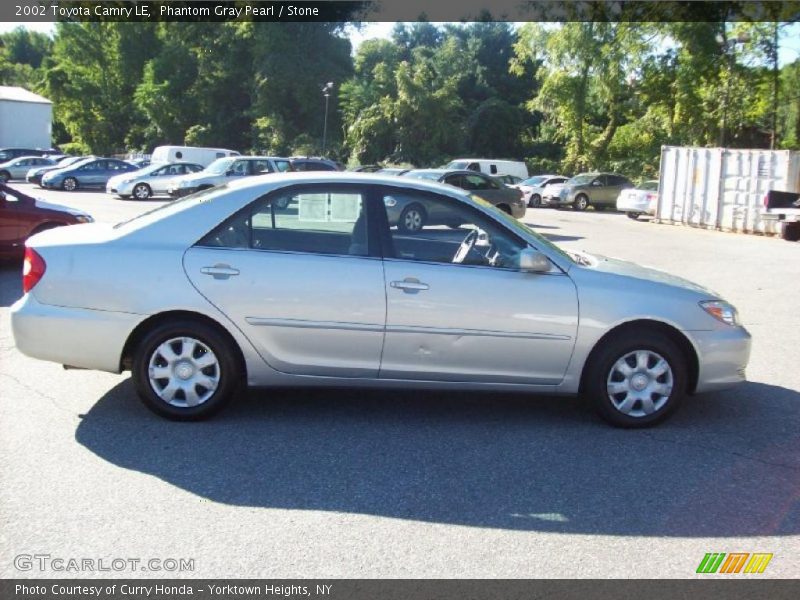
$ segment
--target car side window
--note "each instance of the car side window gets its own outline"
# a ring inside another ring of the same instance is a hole
[[[366,198],[361,192],[349,190],[311,190],[306,189],[299,191],[280,191],[256,202],[248,209],[220,226],[202,239],[198,245],[210,247],[245,248],[260,250],[358,256],[369,256],[367,223],[365,210]]]
[[[491,189],[490,182],[488,179],[485,179],[477,175],[465,175],[464,178],[465,185],[465,189],[477,191]]]
[[[282,160],[275,160],[275,166],[279,172],[286,172],[292,170],[292,166],[288,161]]]
[[[186,165],[185,168],[186,173],[194,173],[202,171],[205,168],[201,165],[192,164],[190,165]]]
[[[251,161],[252,169],[252,173],[255,174],[271,173],[273,169],[268,160],[257,160]]]
[[[455,199],[411,190],[385,191],[382,195],[389,227],[390,255],[397,259],[441,263],[516,269],[519,265],[519,253],[526,247],[526,243],[487,216]]]
[[[100,167],[100,163],[96,161],[84,165],[78,170],[85,171],[91,171],[99,168]]]

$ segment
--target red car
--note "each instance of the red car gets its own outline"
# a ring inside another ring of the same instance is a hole
[[[21,258],[24,253],[25,240],[32,235],[54,227],[93,222],[93,217],[78,210],[64,206],[45,202],[22,193],[0,182],[0,258]]]

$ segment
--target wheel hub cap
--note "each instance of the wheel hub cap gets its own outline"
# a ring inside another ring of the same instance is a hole
[[[190,363],[184,361],[180,361],[175,368],[175,372],[178,377],[183,380],[187,380],[191,378],[194,373],[194,369]]]
[[[649,382],[649,378],[644,374],[637,374],[632,377],[631,382],[632,386],[635,390],[640,391],[644,390],[647,386]]]

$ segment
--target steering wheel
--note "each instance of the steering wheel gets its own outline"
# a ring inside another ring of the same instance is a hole
[[[477,230],[471,230],[461,243],[452,260],[452,263],[457,264],[462,264],[474,246],[477,240],[479,235]]]

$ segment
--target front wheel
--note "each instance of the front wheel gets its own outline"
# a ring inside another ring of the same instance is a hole
[[[539,208],[541,205],[541,196],[538,194],[533,194],[530,199],[528,206],[534,208]]]
[[[73,191],[78,188],[78,181],[72,177],[68,177],[63,181],[62,185],[62,189],[66,191]]]
[[[589,205],[589,201],[587,196],[581,193],[575,200],[573,206],[575,210],[582,211],[586,210]]]
[[[145,405],[156,414],[172,420],[187,421],[200,420],[211,416],[229,403],[241,384],[242,372],[229,341],[215,329],[199,321],[188,320],[161,324],[148,333],[140,342],[133,358],[132,376],[137,393]]]
[[[401,214],[398,221],[398,228],[405,233],[415,233],[419,231],[424,227],[427,216],[424,209],[419,204],[411,204],[404,209]]]
[[[685,394],[687,379],[686,359],[679,347],[667,336],[657,331],[628,332],[614,337],[607,341],[592,358],[584,382],[584,390],[600,417],[616,427],[635,428],[652,426],[664,420],[678,408]]]
[[[152,196],[152,191],[148,184],[140,183],[133,187],[132,193],[133,197],[139,200],[146,200]]]

